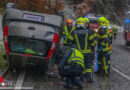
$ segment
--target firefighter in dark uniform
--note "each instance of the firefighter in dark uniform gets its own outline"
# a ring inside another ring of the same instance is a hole
[[[95,45],[94,41],[94,37],[91,33],[91,32],[90,28],[87,28],[86,30],[85,24],[86,20],[85,22],[84,18],[81,17],[77,19],[76,28],[77,29],[72,32],[73,39],[74,37],[73,43],[77,45],[78,49],[84,56],[85,69],[84,73],[87,81],[90,82],[92,82],[93,77],[93,73],[92,64],[93,66],[92,62],[93,64],[92,57],[92,49]]]
[[[104,76],[108,76],[110,71],[110,55],[112,51],[110,48],[110,43],[109,36],[107,34],[107,26],[105,25],[101,25],[98,33],[98,51],[97,49],[98,53],[98,66],[99,68],[97,72],[95,72],[95,74]]]
[[[73,23],[71,19],[67,19],[69,20],[66,20],[66,27],[65,25],[63,33],[64,43],[65,47],[67,44],[67,46],[73,44],[70,42],[74,39],[73,38],[71,35],[72,31],[75,30],[75,26],[74,28],[72,24]]]
[[[95,45],[91,45],[94,47],[91,48],[92,58],[93,62],[95,59],[95,48],[96,50],[95,46],[97,43],[97,33],[93,30],[95,29],[90,29],[89,19],[88,18],[84,18],[85,22],[86,29],[90,30],[91,34],[92,38],[93,36],[94,43],[93,44]],[[93,68],[94,70],[94,65],[92,66]]]
[[[64,86],[66,87],[64,88],[72,88],[73,85],[75,85],[79,87],[80,88],[84,87],[83,86],[83,72],[85,67],[84,66],[84,58],[83,54],[76,49],[74,48],[70,48],[69,50],[65,49],[63,51],[63,47],[61,51],[63,52],[63,57],[60,61],[59,66],[58,64],[59,73],[62,78],[64,78],[65,82]]]

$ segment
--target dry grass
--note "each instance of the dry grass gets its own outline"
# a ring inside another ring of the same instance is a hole
[[[0,14],[2,14],[3,15],[5,11],[5,9],[4,8],[0,8]]]
[[[8,63],[3,57],[3,56],[5,53],[4,45],[2,44],[0,44],[0,70],[2,71],[7,68],[8,64]],[[1,39],[0,42],[2,42]]]

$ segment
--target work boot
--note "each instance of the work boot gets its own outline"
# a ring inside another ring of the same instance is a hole
[[[45,73],[49,76],[47,77],[56,78],[57,78],[57,75],[52,71],[50,72]]]
[[[86,81],[90,83],[93,83],[93,79],[91,78],[86,78]]]
[[[87,82],[92,83],[93,81],[93,77],[92,73],[88,73],[87,76],[86,80]]]
[[[79,87],[79,88],[83,88],[83,82],[80,77],[75,77],[73,81],[75,85]]]
[[[72,80],[68,78],[66,78],[64,86],[66,88],[72,88]]]

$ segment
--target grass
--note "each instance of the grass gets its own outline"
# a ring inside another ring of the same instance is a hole
[[[0,8],[0,14],[3,15],[5,11],[5,9],[4,8]]]
[[[2,40],[0,40],[0,71],[4,71],[8,66],[8,61],[3,58],[3,56],[5,53],[4,45]],[[5,10],[4,8],[0,8],[0,14],[3,15]]]
[[[2,40],[0,40],[0,70],[3,71],[8,67],[8,63],[7,60],[4,59],[3,56],[5,53],[5,51],[3,43],[1,45]]]

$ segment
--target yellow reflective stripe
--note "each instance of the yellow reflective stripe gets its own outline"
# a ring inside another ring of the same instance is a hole
[[[110,62],[112,61],[108,61],[108,64],[112,63]]]
[[[82,50],[81,53],[91,53],[91,49],[87,49],[89,50]]]
[[[94,34],[90,36],[89,39],[90,40],[94,39],[96,36],[96,34]]]
[[[98,38],[102,38],[101,37],[98,33],[97,36]]]
[[[85,50],[87,50],[88,38],[88,34],[86,34],[85,39]]]
[[[107,42],[106,47],[107,48],[109,48],[109,44]]]
[[[85,72],[92,72],[92,69],[85,69]]]
[[[71,34],[75,29],[75,27],[72,27],[71,31],[68,33]]]
[[[84,60],[83,60],[79,58],[70,58],[70,61],[68,62],[75,61],[79,61],[83,63],[84,63]]]
[[[109,51],[110,50],[109,45],[109,43],[107,43],[106,46],[107,47],[102,50],[104,51]]]
[[[73,40],[75,39],[70,35],[68,35],[67,38]]]
[[[68,32],[63,32],[64,35],[68,36],[69,35]]]
[[[102,41],[101,45],[104,46],[107,44],[103,42]]]
[[[96,39],[92,44],[91,42],[91,46],[95,46],[97,42]]]
[[[94,65],[92,65],[92,69],[94,69]]]
[[[64,31],[64,32],[68,32],[68,30],[67,26],[65,26]]]
[[[84,64],[80,63],[82,62],[76,62],[79,64],[83,67],[84,70],[85,68]]]
[[[64,44],[67,44],[67,41],[65,39]]]
[[[104,35],[100,37],[103,39],[104,38],[108,38],[108,35]]]
[[[75,34],[75,38],[76,40],[77,46],[80,52],[81,52],[81,48],[80,45],[77,34]]]
[[[104,48],[103,51],[109,51],[111,49],[107,48]]]
[[[108,54],[111,53],[112,53],[112,51],[111,49],[108,53]]]
[[[111,49],[107,48],[104,48],[103,51],[105,52],[106,51],[110,51],[110,53],[113,52],[109,50]],[[100,49],[97,50],[100,51]]]
[[[80,59],[76,58],[71,59],[71,57],[68,61],[69,64],[71,61],[75,61],[78,65],[79,64],[84,68],[85,68],[84,63],[84,61]]]
[[[106,64],[105,57],[103,57],[103,61],[104,65],[103,69],[104,69],[106,74],[108,74],[107,68],[108,69],[109,68]]]

